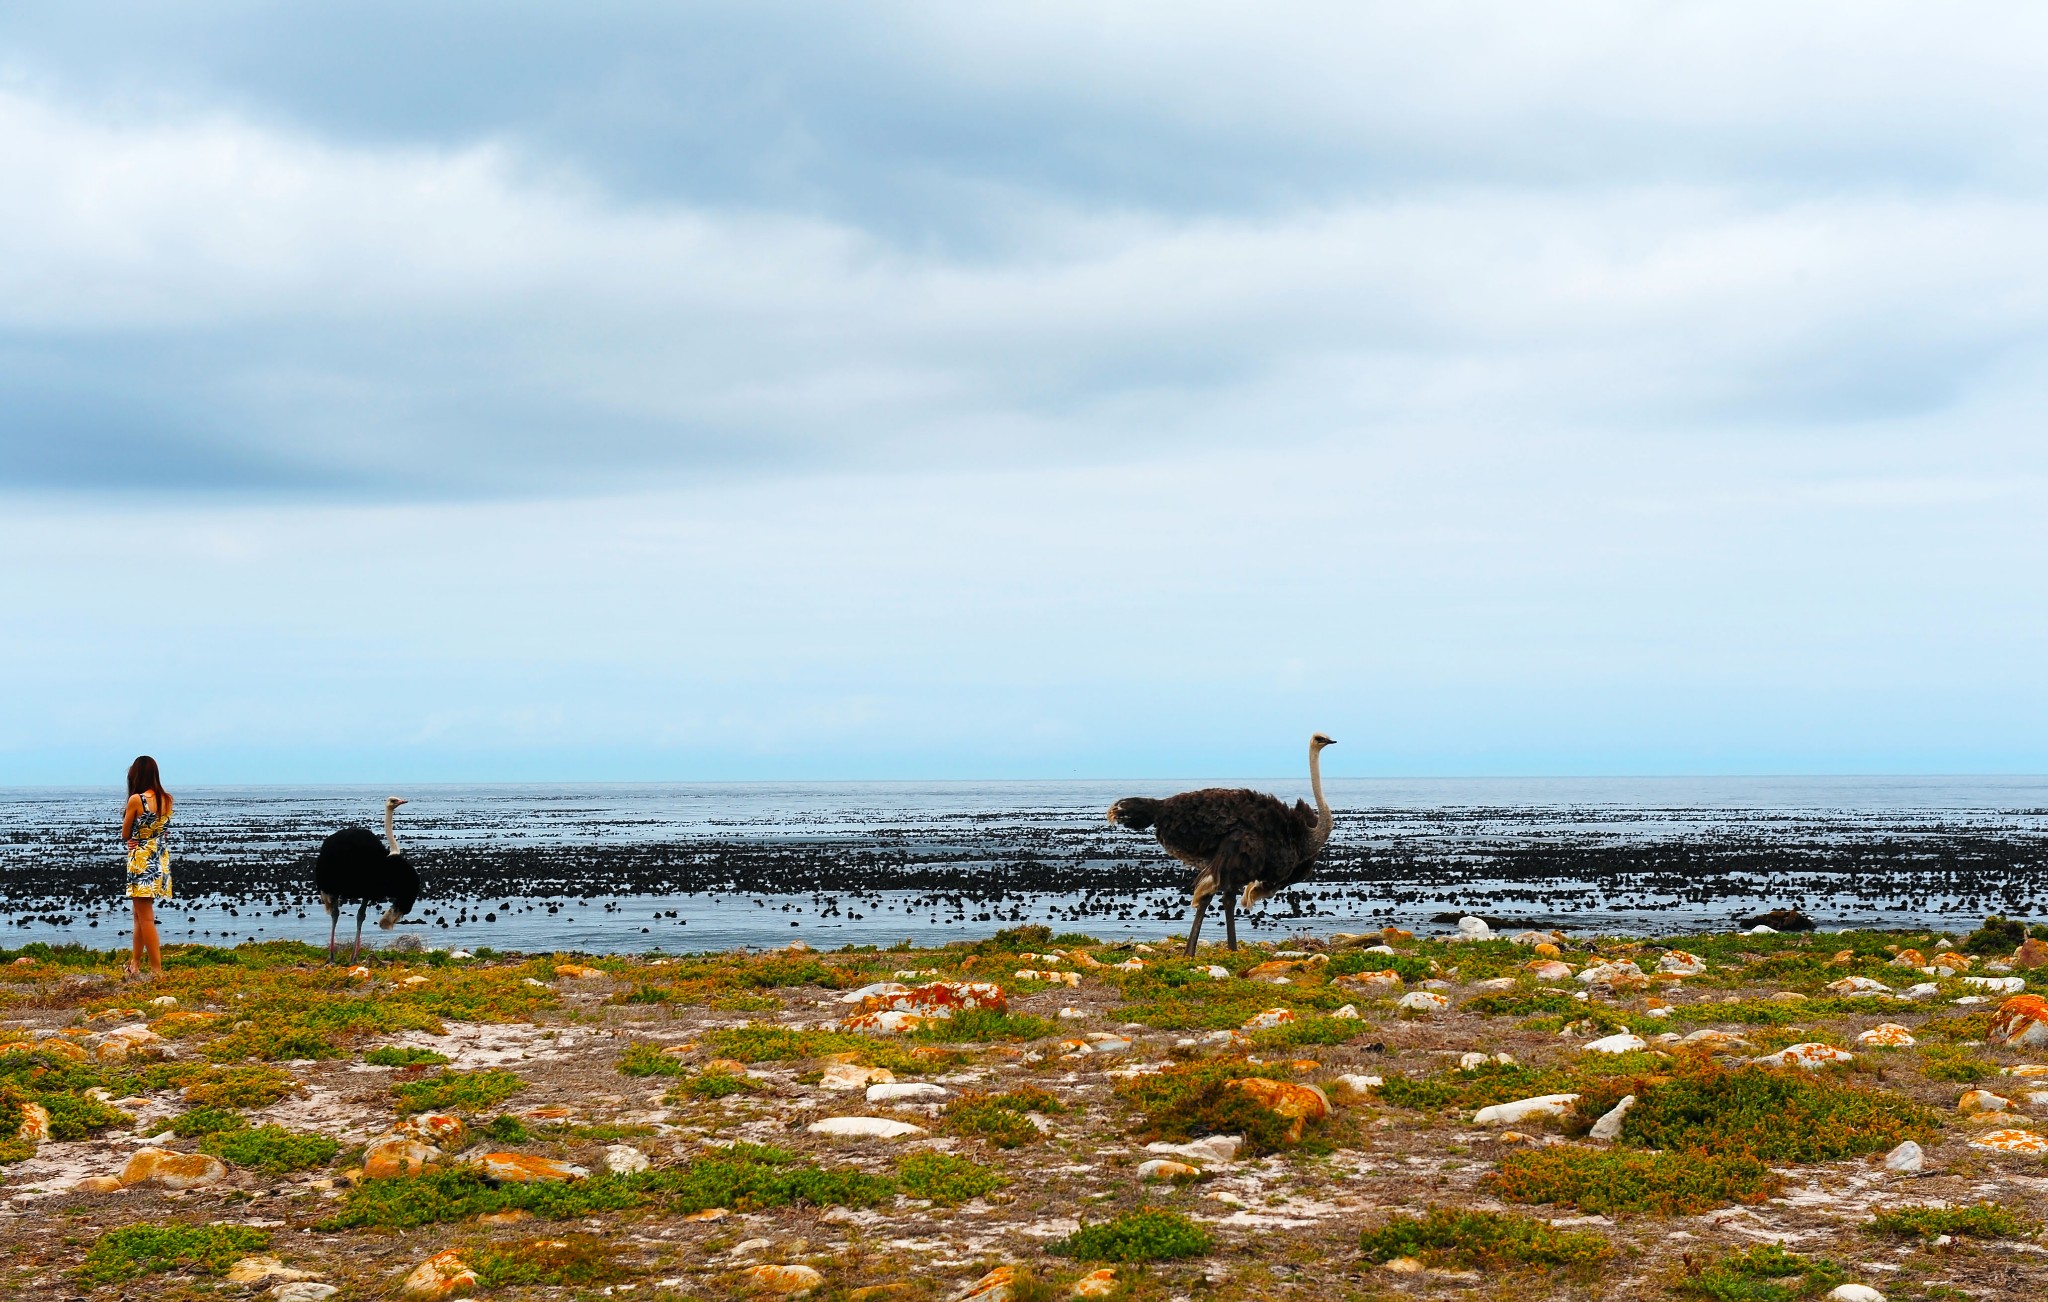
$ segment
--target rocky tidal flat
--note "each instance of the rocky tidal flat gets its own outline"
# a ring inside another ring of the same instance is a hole
[[[1118,945],[1034,925],[937,948],[781,949],[674,957],[380,949],[352,967],[293,942],[172,948],[161,981],[124,982],[115,953],[33,944],[0,956],[0,1294],[27,1298],[833,1298],[1013,1302],[1060,1298],[2022,1299],[2048,1296],[2048,1256],[2038,1219],[2048,1175],[2048,932],[1998,920],[1974,932],[1719,933],[1654,940],[1492,930],[1474,918],[1447,935],[1323,933],[1183,958],[1172,938]]]

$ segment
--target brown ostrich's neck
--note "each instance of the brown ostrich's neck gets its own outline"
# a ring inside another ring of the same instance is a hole
[[[1318,814],[1317,822],[1312,837],[1314,847],[1318,852],[1326,843],[1333,828],[1333,815],[1324,793],[1320,769],[1320,748],[1311,742],[1309,759],[1312,788]]]
[[[401,854],[401,850],[395,836],[394,813],[394,807],[387,804],[385,816],[385,829],[386,839],[390,854],[394,856]]]

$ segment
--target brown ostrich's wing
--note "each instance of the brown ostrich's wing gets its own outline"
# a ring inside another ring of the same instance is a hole
[[[1162,802],[1155,831],[1162,845],[1181,858],[1213,867],[1219,888],[1233,893],[1249,882],[1280,879],[1293,869],[1306,834],[1289,809],[1273,796],[1249,790],[1216,788],[1184,793]],[[1228,844],[1227,864],[1220,857]]]

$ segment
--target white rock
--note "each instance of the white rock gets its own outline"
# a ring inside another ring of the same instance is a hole
[[[1576,980],[1582,984],[1591,984],[1597,981],[1610,981],[1617,976],[1641,977],[1645,975],[1634,961],[1623,960],[1619,962],[1603,962],[1585,968],[1577,976]]]
[[[1417,990],[1405,994],[1397,1003],[1397,1008],[1406,1011],[1426,1014],[1440,1012],[1449,1008],[1451,1002],[1444,996],[1432,990]]]
[[[1385,943],[1364,948],[1361,952],[1366,953],[1394,955],[1399,952]]]
[[[816,1122],[806,1127],[809,1133],[845,1138],[872,1138],[893,1139],[926,1134],[926,1129],[902,1121],[875,1117],[833,1117]]]
[[[607,1169],[613,1173],[624,1174],[647,1170],[651,1164],[648,1156],[630,1145],[614,1144],[606,1147],[604,1160]]]
[[[1860,976],[1848,976],[1828,984],[1826,990],[1836,994],[1846,996],[1891,993],[1892,988],[1884,983],[1868,977]]]
[[[1754,935],[1762,935],[1777,934],[1776,929],[1763,924],[1759,924],[1749,929],[1747,934]]]
[[[1483,1052],[1466,1052],[1460,1055],[1459,1068],[1463,1071],[1472,1071],[1487,1065],[1492,1061],[1489,1055]]]
[[[1647,1042],[1639,1036],[1629,1032],[1621,1032],[1591,1041],[1581,1046],[1583,1051],[1610,1054],[1619,1054],[1643,1050],[1648,1047]]]
[[[338,1292],[338,1286],[314,1281],[297,1281],[278,1284],[270,1290],[268,1296],[275,1302],[324,1302]]]
[[[1080,1008],[1069,1006],[1059,1009],[1058,1017],[1063,1020],[1077,1020],[1084,1019],[1090,1015]]]
[[[1964,976],[1959,979],[1965,984],[1981,989],[1999,993],[2017,993],[2025,989],[2025,979],[2017,976]]]
[[[1914,1000],[1922,1000],[1936,997],[1939,993],[1939,986],[1934,983],[1918,983],[1907,988],[1901,993],[1904,998]]]
[[[871,1103],[942,1099],[950,1096],[950,1091],[940,1085],[918,1082],[902,1083],[882,1083],[869,1086],[865,1095],[866,1100]]]
[[[1574,1093],[1541,1096],[1483,1107],[1474,1114],[1474,1123],[1481,1125],[1509,1125],[1540,1117],[1560,1118],[1568,1114],[1580,1096]]]
[[[1853,1062],[1855,1054],[1818,1042],[1807,1042],[1793,1045],[1776,1053],[1758,1057],[1750,1060],[1758,1065],[1816,1070],[1826,1066]]]
[[[1345,1074],[1337,1077],[1338,1082],[1355,1092],[1362,1093],[1381,1087],[1384,1083],[1382,1077],[1377,1075],[1357,1074]]]
[[[1466,916],[1459,920],[1457,925],[1460,940],[1481,941],[1492,939],[1493,933],[1489,925],[1483,920],[1476,917]]]
[[[819,1083],[822,1088],[838,1091],[864,1090],[873,1084],[894,1081],[893,1073],[887,1069],[862,1066],[848,1063],[833,1063],[826,1066]]]
[[[1885,1302],[1884,1296],[1876,1289],[1860,1283],[1846,1283],[1838,1286],[1825,1296],[1833,1302]]]
[[[1230,970],[1220,965],[1211,965],[1206,968],[1206,974],[1213,979],[1221,980],[1228,979],[1232,976]]]
[[[1611,1109],[1597,1120],[1589,1132],[1590,1139],[1606,1142],[1612,1142],[1620,1137],[1626,1113],[1636,1104],[1636,1096],[1629,1095],[1624,1097]]]
[[[1244,1142],[1241,1136],[1217,1136],[1211,1135],[1185,1144],[1151,1143],[1146,1146],[1148,1152],[1187,1159],[1191,1161],[1218,1164],[1226,1164],[1232,1161]]]
[[[1924,1151],[1916,1141],[1906,1140],[1887,1153],[1884,1162],[1885,1169],[1894,1173],[1909,1174],[1919,1174],[1924,1168]]]
[[[1346,1004],[1333,1012],[1330,1016],[1334,1019],[1356,1020],[1360,1018],[1360,1013],[1353,1004]]]
[[[845,992],[837,997],[837,1002],[844,1004],[857,1004],[872,996],[901,994],[908,993],[910,987],[895,981],[871,983],[858,989]]]
[[[1201,1174],[1198,1169],[1188,1163],[1168,1158],[1153,1158],[1141,1163],[1136,1169],[1136,1175],[1141,1180],[1160,1178],[1170,1178]]]

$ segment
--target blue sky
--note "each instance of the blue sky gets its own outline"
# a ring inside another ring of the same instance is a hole
[[[158,753],[172,781],[1287,775],[1319,727],[1339,774],[2048,771],[2048,238],[2048,11],[2018,4],[1412,5],[107,4],[70,0],[0,7],[0,783],[111,781],[137,750]]]

